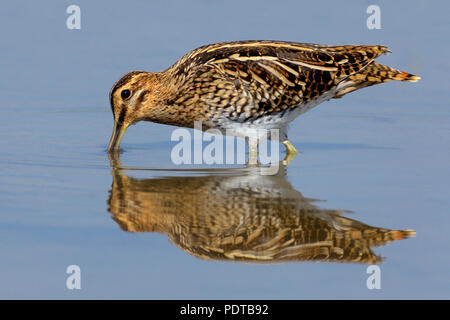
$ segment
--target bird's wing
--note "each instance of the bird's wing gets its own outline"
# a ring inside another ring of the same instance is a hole
[[[169,69],[173,76],[181,79],[183,83],[189,83],[189,87],[204,88],[196,93],[207,97],[209,105],[225,108],[229,107],[230,118],[246,120],[250,117],[257,117],[294,108],[302,104],[310,101],[337,86],[341,81],[363,69],[382,53],[389,52],[385,46],[328,46],[287,42],[261,41],[242,41],[238,42],[221,43],[202,47],[187,54],[177,62]]]

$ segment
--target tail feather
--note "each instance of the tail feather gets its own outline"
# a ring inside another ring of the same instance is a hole
[[[343,81],[338,85],[338,88],[334,98],[340,98],[344,95],[359,89],[381,83],[386,82],[393,80],[399,81],[416,82],[422,78],[418,76],[401,71],[395,69],[378,63],[376,62],[372,62],[366,67],[362,70],[356,73],[349,76]]]

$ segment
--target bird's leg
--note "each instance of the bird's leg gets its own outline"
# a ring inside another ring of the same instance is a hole
[[[255,137],[249,137],[247,141],[248,141],[249,149],[249,154],[248,165],[252,165],[251,166],[259,164],[258,163],[258,139]]]
[[[292,159],[294,159],[298,153],[298,151],[292,144],[289,140],[286,140],[282,142],[285,145],[286,149],[286,155],[284,161],[283,159],[283,164],[288,165]]]

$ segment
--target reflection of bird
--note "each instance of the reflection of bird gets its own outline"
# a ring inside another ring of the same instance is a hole
[[[401,231],[372,227],[351,219],[342,217],[340,211],[320,209],[291,186],[283,177],[284,169],[276,176],[259,175],[257,167],[250,170],[232,171],[228,174],[188,177],[173,177],[142,179],[127,176],[122,169],[113,169],[113,182],[108,205],[113,218],[123,230],[130,232],[158,232],[167,234],[173,243],[188,253],[204,259],[241,261],[246,262],[272,262],[312,260],[372,263],[380,263],[382,259],[371,251],[371,247],[385,244],[391,241],[406,238],[414,234],[411,230]]]
[[[263,135],[270,134],[270,129],[279,129],[279,138],[286,146],[288,154],[295,154],[296,150],[287,139],[286,125],[295,118],[323,101],[340,97],[357,89],[392,80],[415,82],[421,78],[374,62],[379,55],[389,52],[385,46],[332,46],[275,41],[242,41],[207,45],[188,53],[167,70],[155,73],[140,71],[134,71],[126,74],[116,82],[110,93],[110,100],[115,124],[108,151],[118,150],[122,136],[128,126],[142,120],[172,125],[193,128],[195,120],[202,122],[203,129],[216,128],[227,134],[250,138],[250,153],[257,153],[257,141]]]

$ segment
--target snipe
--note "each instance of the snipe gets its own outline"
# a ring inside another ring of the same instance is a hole
[[[216,128],[224,132],[249,139],[250,155],[256,155],[258,140],[266,136],[270,137],[270,129],[279,129],[279,139],[286,147],[288,159],[298,152],[287,138],[286,125],[298,116],[324,101],[334,98],[340,98],[346,94],[361,88],[393,80],[414,82],[418,81],[420,77],[391,68],[373,61],[380,55],[390,51],[384,46],[363,46],[357,45],[333,46],[276,41],[241,41],[214,44],[201,47],[185,55],[167,70],[160,72],[133,71],[122,76],[114,85],[110,93],[110,101],[115,123],[113,132],[108,148],[109,152],[117,151],[124,133],[129,126],[140,121],[148,121],[177,126],[193,128],[195,121],[201,121],[203,129]]]

